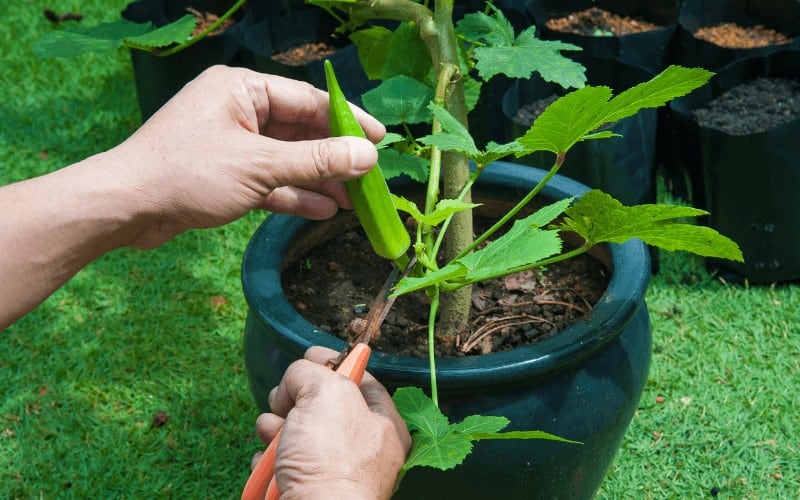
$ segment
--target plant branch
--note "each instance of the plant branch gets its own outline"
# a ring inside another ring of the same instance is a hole
[[[563,164],[565,157],[564,153],[559,153],[554,164],[549,171],[529,193],[518,202],[515,206],[479,237],[468,247],[457,256],[454,260],[463,257],[473,250],[508,222],[527,205],[556,174]]]

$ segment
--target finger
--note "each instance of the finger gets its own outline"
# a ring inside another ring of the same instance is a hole
[[[376,147],[367,140],[353,137],[340,137],[308,141],[286,142],[253,135],[255,142],[250,149],[257,158],[263,158],[266,163],[257,172],[265,186],[272,189],[284,186],[312,185],[322,181],[337,180],[341,181],[363,176],[376,165],[378,157]]]
[[[292,138],[281,135],[291,131],[292,127],[301,124],[307,138],[322,138],[328,136],[329,109],[327,92],[316,88],[309,84],[273,75],[264,75],[268,99],[268,108],[265,112],[259,101],[255,100],[257,114],[263,126],[262,132],[269,136],[287,140]],[[378,142],[385,134],[385,128],[380,122],[358,107],[351,104],[350,106],[366,135],[372,142]]]
[[[312,346],[306,350],[303,358],[319,364],[326,364],[329,360],[337,358],[341,354],[337,351],[323,346]]]
[[[251,460],[251,471],[254,470],[258,463],[260,461],[264,454],[263,452],[256,452],[253,456]]]
[[[285,419],[271,413],[265,413],[258,416],[256,423],[256,432],[258,436],[265,444],[269,444],[284,424]]]
[[[263,208],[272,212],[299,216],[313,220],[323,220],[334,216],[340,207],[350,208],[351,204],[343,186],[341,186],[341,192],[330,195],[291,186],[284,186],[270,192],[264,199]]]
[[[385,387],[369,373],[365,372],[360,388],[370,410],[389,419],[393,424],[402,443],[407,453],[411,447],[411,440],[407,425],[398,412],[391,397]]]
[[[279,385],[269,394],[269,403],[272,413],[285,418],[294,405],[296,401],[305,397],[313,397],[317,395],[324,379],[335,374],[322,365],[304,359],[293,362],[286,371]]]

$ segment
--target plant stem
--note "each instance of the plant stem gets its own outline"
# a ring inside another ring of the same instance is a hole
[[[479,237],[468,247],[459,254],[456,259],[464,256],[473,250],[495,232],[509,221],[533,199],[558,171],[563,163],[565,156],[563,153],[558,153],[556,161],[549,171],[536,186],[509,211],[490,228]]]
[[[438,408],[438,389],[436,376],[435,345],[435,338],[436,318],[440,302],[440,291],[437,285],[434,291],[430,294],[431,304],[429,312],[428,329],[428,342],[429,366],[431,389],[431,399]]]
[[[431,158],[425,205],[425,213],[428,214],[433,212],[439,199],[439,188],[441,177],[441,161],[442,153],[440,149],[434,146],[431,150]],[[455,65],[449,64],[444,64],[437,78],[437,84],[434,99],[434,103],[439,106],[445,106],[446,99],[448,91],[451,85],[451,81],[457,73],[458,69]],[[429,259],[435,261],[438,253],[439,245],[434,243],[433,238],[433,229],[429,226],[425,225],[423,228],[424,240]],[[434,117],[432,125],[432,133],[434,134],[441,132],[442,128],[440,121]]]
[[[459,67],[457,40],[452,20],[453,14],[453,0],[436,0],[433,20],[432,33],[428,33],[420,26],[420,32],[431,54],[434,67],[439,73],[449,64]],[[467,287],[443,297],[439,322],[440,334],[455,341],[455,336],[467,327],[471,303],[471,289]],[[452,152],[444,152],[442,156],[443,197],[451,199],[461,195],[470,178],[469,163],[464,155]],[[462,211],[453,216],[444,240],[444,259],[449,262],[473,241],[473,226],[472,211]],[[449,91],[446,96],[445,107],[451,115],[467,127],[467,113],[462,78],[451,80]],[[470,202],[471,198],[470,192],[463,195],[463,201]]]
[[[210,33],[214,31],[236,12],[247,0],[238,0],[231,8],[218,18],[218,20],[199,33],[183,43],[170,48],[166,50],[155,53],[158,57],[163,57],[171,55],[181,51],[193,45],[203,39]]]

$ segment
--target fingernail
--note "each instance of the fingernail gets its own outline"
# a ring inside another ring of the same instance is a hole
[[[378,160],[377,150],[374,145],[369,140],[360,138],[348,138],[351,139],[349,147],[351,158],[351,164],[352,172],[359,175],[365,173],[374,167]]]

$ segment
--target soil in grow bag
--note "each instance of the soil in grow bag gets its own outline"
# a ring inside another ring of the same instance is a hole
[[[543,39],[555,39],[581,47],[585,55],[617,59],[625,63],[636,65],[657,73],[670,63],[670,44],[677,26],[678,0],[653,0],[649,2],[638,2],[634,0],[531,0],[525,4],[526,10],[537,26],[539,36]]]
[[[700,126],[719,130],[731,135],[746,135],[764,132],[772,128],[800,118],[800,80],[784,78],[769,78],[765,77],[735,86],[693,113]]]
[[[280,53],[272,55],[271,59],[286,65],[297,67],[304,66],[309,63],[323,59],[335,53],[339,49],[324,42],[309,42],[291,48]]]
[[[596,7],[591,8],[563,17],[548,20],[546,26],[551,30],[587,36],[620,36],[629,34],[646,32],[660,28],[660,26],[641,19],[618,15]]]
[[[695,37],[722,47],[734,49],[746,49],[788,44],[794,41],[791,37],[772,29],[759,25],[748,27],[740,26],[735,23],[721,23],[716,25],[702,27],[693,33]]]

